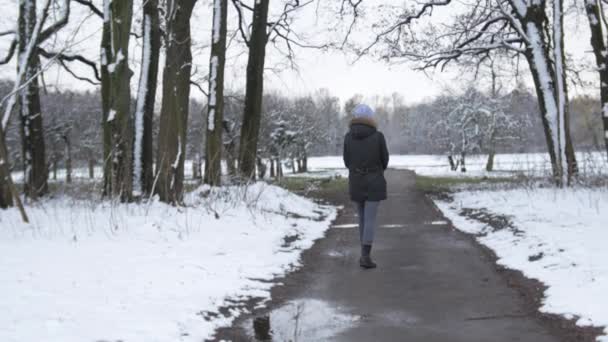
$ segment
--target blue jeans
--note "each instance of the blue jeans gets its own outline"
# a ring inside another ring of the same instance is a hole
[[[360,240],[362,245],[372,245],[374,238],[376,227],[376,222],[377,214],[380,202],[378,201],[366,201],[364,202],[356,202],[357,207],[358,211],[359,221],[359,226]]]

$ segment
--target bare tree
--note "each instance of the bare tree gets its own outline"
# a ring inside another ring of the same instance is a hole
[[[266,45],[270,42],[276,47],[282,44],[284,48],[277,48],[287,59],[291,67],[295,67],[295,56],[294,47],[324,49],[329,45],[314,45],[305,43],[298,34],[294,32],[292,25],[293,14],[300,9],[313,3],[314,0],[303,1],[297,0],[285,0],[283,8],[279,15],[275,19],[269,20],[269,0],[256,0],[253,8],[243,4],[241,0],[232,0],[236,7],[239,18],[239,26],[242,38],[249,48],[247,71],[245,103],[239,150],[239,171],[241,179],[245,181],[254,179],[257,159],[258,145],[263,97],[264,76]],[[244,21],[243,13],[244,9],[251,10],[253,17],[250,31]]]
[[[39,47],[68,23],[70,8],[70,0],[64,0],[59,6],[60,12],[55,22],[48,24],[46,20],[50,18],[53,1],[47,0],[42,4],[41,10],[37,12],[37,0],[28,0],[19,2],[19,14],[17,20],[17,31],[13,33],[14,38],[10,46],[8,55],[0,61],[0,65],[10,61],[16,52],[18,60],[17,64],[17,79],[15,83],[13,92],[8,96],[8,100],[3,117],[1,119],[2,129],[6,129],[12,111],[15,105],[19,103],[19,113],[22,145],[23,167],[25,175],[24,188],[26,195],[34,199],[47,193],[48,189],[47,180],[48,175],[46,160],[42,114],[39,90],[39,75],[41,71]]]
[[[605,9],[606,3],[602,0],[588,0],[584,2],[590,28],[591,36],[591,44],[595,58],[598,73],[600,82],[600,97],[601,111],[603,120],[605,147],[608,153],[608,37],[605,32],[608,32],[608,23],[606,20],[606,14]]]
[[[239,165],[240,176],[245,180],[254,179],[257,154],[257,145],[260,126],[262,105],[264,77],[264,69],[266,50],[266,45],[268,41],[267,27],[268,23],[268,13],[270,0],[260,0],[255,2],[253,10],[253,15],[252,28],[250,38],[247,43],[249,48],[249,55],[247,67],[245,105],[241,131],[239,155]]]
[[[205,171],[204,180],[206,184],[217,186],[221,184],[222,134],[222,127],[224,107],[224,71],[226,59],[227,14],[228,0],[214,0],[212,40],[210,63],[209,92],[205,157]]]
[[[128,51],[133,12],[133,0],[104,0],[104,21],[101,53],[102,63],[102,101],[105,153],[103,162],[109,164],[104,167],[104,195],[119,197],[123,201],[130,201],[132,196],[132,138],[132,117],[130,113],[130,80],[132,73],[128,64]]]
[[[21,125],[26,194],[34,198],[44,194],[48,190],[47,179],[48,175],[44,147],[44,137],[38,87],[38,77],[41,71],[38,47],[67,24],[69,16],[69,0],[65,0],[61,6],[61,13],[56,21],[49,25],[44,26],[50,15],[51,0],[46,0],[43,5],[41,11],[36,12],[36,0],[20,1],[18,22],[16,35],[10,46],[8,55],[0,61],[1,65],[9,62],[17,51],[18,58],[17,65],[17,77],[12,91],[0,101],[0,107],[6,102],[4,114],[0,119],[0,206],[5,207],[16,203],[25,222],[29,221],[10,175],[8,151],[4,133],[15,105],[19,103],[19,109]]]
[[[495,53],[505,54],[515,59],[522,55],[528,63],[536,89],[546,140],[556,184],[561,185],[568,183],[576,172],[576,161],[569,129],[568,100],[563,42],[563,0],[540,0],[536,1],[504,0],[465,1],[456,9],[462,12],[454,15],[452,22],[443,22],[439,25],[429,24],[422,34],[411,27],[423,16],[430,16],[435,8],[452,5],[450,0],[430,0],[417,3],[415,7],[389,8],[391,12],[377,25],[378,29],[372,42],[358,49],[359,55],[377,52],[381,58],[391,60],[403,58],[420,63],[419,68],[424,69],[439,67],[443,69],[451,62],[466,59],[482,62]],[[548,13],[554,14],[550,20]]]
[[[157,171],[157,182],[156,191],[164,202],[176,204],[181,202],[183,194],[184,165],[186,150],[186,138],[188,114],[189,110],[190,78],[192,65],[190,20],[196,0],[167,0],[166,17],[166,59],[163,74],[163,95],[161,111],[159,139],[156,159]]]
[[[143,40],[141,69],[134,120],[135,130],[134,134],[133,177],[134,196],[147,195],[151,193],[153,184],[153,120],[157,86],[159,61],[161,42],[161,34],[158,4],[158,0],[144,0],[142,34]]]

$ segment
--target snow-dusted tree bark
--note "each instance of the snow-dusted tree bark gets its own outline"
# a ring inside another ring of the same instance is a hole
[[[5,141],[4,129],[0,123],[0,209],[5,209],[14,205],[16,205],[20,212],[22,219],[26,224],[30,221],[26,213],[16,188],[12,180],[8,163],[9,161],[7,149]]]
[[[496,143],[497,124],[496,115],[494,114],[491,119],[490,126],[488,133],[489,136],[487,149],[488,156],[485,169],[488,173],[494,170],[494,162],[496,151]],[[498,95],[497,82],[497,73],[496,73],[494,61],[492,61],[490,66],[491,86],[491,99],[497,99]]]
[[[104,0],[102,33],[100,47],[100,65],[101,87],[102,128],[103,154],[102,166],[103,170],[103,196],[111,196],[112,172],[111,154],[112,148],[111,129],[108,123],[108,115],[110,111],[110,89],[111,85],[109,69],[108,71],[109,62],[112,57],[111,26],[110,22],[111,16],[109,2],[111,0]]]
[[[27,196],[34,199],[45,194],[48,190],[47,178],[48,174],[46,162],[44,137],[38,80],[37,74],[40,67],[40,60],[37,53],[32,53],[27,64],[18,63],[18,73],[20,73],[19,68],[23,68],[24,79],[31,80],[19,94],[19,113],[22,142],[22,151],[24,175],[24,190]],[[37,19],[36,0],[21,1],[19,5],[18,34],[18,58],[22,60],[27,52],[29,42],[33,39],[35,26]]]
[[[0,109],[6,103],[3,109],[4,114],[0,116],[0,207],[4,207],[17,204],[24,221],[28,219],[10,174],[9,167],[10,163],[4,133],[15,105],[19,103],[22,138],[22,149],[24,155],[25,189],[27,194],[34,198],[45,193],[47,189],[47,168],[44,147],[44,134],[42,130],[42,119],[40,109],[40,101],[38,92],[38,76],[40,69],[38,53],[40,44],[48,39],[68,23],[70,4],[68,0],[64,0],[59,6],[61,10],[56,21],[46,26],[52,2],[48,0],[44,2],[40,11],[36,11],[36,0],[28,0],[19,2],[19,15],[17,19],[17,30],[15,39],[11,42],[7,56],[0,60],[0,64],[7,64],[17,52],[17,76],[11,92],[0,101]]]
[[[10,179],[10,172],[8,162],[8,154],[5,142],[4,130],[0,124],[0,209],[4,209],[8,207],[13,205],[13,194],[11,190],[12,179]]]
[[[608,24],[605,20],[604,6],[604,2],[600,0],[585,0],[585,6],[591,33],[591,44],[595,58],[597,70],[599,75],[600,85],[600,94],[601,110],[604,130],[605,148],[608,153],[608,44],[607,40]]]
[[[224,105],[224,72],[226,56],[227,12],[228,0],[214,0],[213,26],[212,33],[212,41],[210,61],[209,93],[207,123],[204,182],[217,187],[221,182],[222,136],[222,128]]]
[[[183,191],[184,165],[186,148],[186,137],[189,106],[191,63],[192,62],[190,20],[196,0],[168,0],[166,11],[166,59],[163,74],[163,94],[161,110],[159,139],[156,159],[157,171],[156,192],[164,202],[176,204],[182,201]]]
[[[104,143],[107,147],[104,163],[110,163],[109,167],[104,167],[104,171],[109,173],[104,175],[105,185],[104,191],[106,195],[119,197],[123,201],[131,201],[132,193],[132,117],[130,113],[130,80],[132,73],[128,65],[128,50],[133,11],[133,0],[104,0],[104,27],[106,31],[102,33],[102,49],[101,53],[102,65],[102,95],[104,124]]]
[[[19,113],[22,142],[23,167],[25,175],[24,188],[26,195],[34,199],[48,192],[47,180],[48,174],[46,160],[42,114],[38,84],[38,76],[40,72],[39,46],[67,24],[69,16],[70,4],[68,0],[63,1],[59,6],[60,12],[57,16],[58,20],[47,26],[46,22],[50,15],[52,1],[46,0],[41,9],[37,12],[37,2],[33,0],[28,0],[19,2],[19,13],[17,21],[16,51],[18,60],[17,65],[17,80],[14,94],[9,101],[2,122],[5,129],[14,104],[19,103]]]
[[[576,162],[569,130],[569,122],[568,109],[569,103],[566,83],[563,26],[563,15],[562,0],[553,0],[553,11],[552,36],[547,32],[548,28],[546,2],[542,1],[523,7],[517,4],[522,0],[512,0],[516,9],[517,19],[523,30],[522,36],[526,43],[524,54],[528,62],[534,81],[542,117],[548,149],[552,164],[554,179],[558,185],[564,185],[570,182],[576,170]],[[553,43],[549,42],[552,37]]]
[[[256,164],[258,139],[262,110],[262,105],[264,77],[264,69],[266,49],[268,38],[267,30],[268,18],[269,0],[256,0],[253,10],[253,17],[251,35],[249,43],[249,55],[247,69],[246,92],[244,113],[241,131],[239,154],[239,166],[240,177],[245,181],[250,180],[255,178],[255,168]]]
[[[234,121],[230,120],[224,119],[222,123],[223,135],[223,153],[225,157],[228,175],[232,178],[236,177],[237,173],[237,168],[236,164],[238,156],[237,147],[237,142],[239,138],[236,133],[236,129]]]
[[[153,119],[157,85],[159,57],[161,44],[161,37],[158,4],[158,0],[145,0],[143,8],[143,34],[142,59],[134,122],[135,127],[134,138],[133,171],[133,179],[134,195],[139,196],[151,193],[153,184]]]

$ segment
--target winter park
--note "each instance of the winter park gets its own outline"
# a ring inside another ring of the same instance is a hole
[[[601,0],[0,0],[0,342],[344,341],[448,341],[608,341],[608,57],[608,2]]]

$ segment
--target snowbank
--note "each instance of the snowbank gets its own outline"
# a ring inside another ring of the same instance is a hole
[[[129,205],[75,201],[67,198],[49,200],[27,210],[32,222],[29,226],[21,223],[16,210],[1,211],[0,220],[0,313],[0,341],[130,341],[201,341],[211,336],[217,327],[228,325],[242,309],[232,308],[229,316],[215,315],[219,308],[250,297],[269,299],[271,284],[267,281],[288,272],[298,265],[301,251],[310,247],[315,239],[321,238],[336,214],[334,207],[321,206],[277,187],[259,183],[247,188],[236,187],[217,189],[201,188],[186,197],[187,207],[175,208],[156,202],[144,205]]]
[[[464,192],[455,193],[453,203],[437,201],[437,205],[459,230],[476,235],[479,242],[494,250],[498,258],[498,263],[512,269],[521,270],[526,277],[536,279],[547,285],[541,312],[560,314],[570,319],[578,318],[577,325],[608,326],[608,304],[605,299],[608,292],[608,250],[605,245],[608,240],[608,192],[604,189],[575,189],[563,190],[549,189],[525,190]],[[464,208],[482,210],[509,217],[512,223],[512,228],[496,230],[478,221],[460,215]],[[608,336],[602,336],[600,341],[608,341]]]

